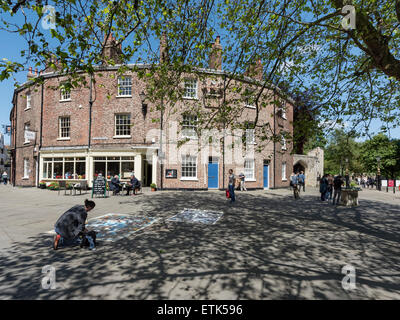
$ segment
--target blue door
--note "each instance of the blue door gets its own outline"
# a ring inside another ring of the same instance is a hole
[[[208,166],[208,188],[213,189],[218,189],[218,163],[209,163]]]
[[[263,186],[265,189],[268,188],[268,179],[269,167],[268,165],[264,165],[263,170]]]

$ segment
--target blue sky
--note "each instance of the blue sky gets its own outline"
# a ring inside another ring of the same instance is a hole
[[[25,72],[21,72],[6,80],[0,82],[0,98],[1,104],[0,121],[0,125],[10,125],[9,116],[12,106],[12,99],[15,81],[23,84],[26,80],[27,73],[30,66],[35,67],[33,65],[25,65],[26,68]],[[0,30],[0,38],[1,42],[0,59],[6,58],[13,61],[20,56],[20,51],[26,49],[26,40],[17,34],[10,33]],[[382,125],[379,121],[372,121],[370,128],[370,133],[378,133],[379,129]],[[400,138],[400,128],[390,129],[390,136],[393,138]],[[9,136],[5,136],[5,143],[8,144],[10,140]],[[221,36],[221,44],[224,45],[224,40]],[[20,63],[25,59],[19,58]],[[4,129],[1,127],[2,133]]]

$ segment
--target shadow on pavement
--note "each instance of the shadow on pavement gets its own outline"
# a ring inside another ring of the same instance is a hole
[[[399,206],[363,200],[360,206],[355,208],[336,207],[319,201],[317,197],[302,194],[302,198],[296,202],[291,196],[239,194],[237,203],[232,206],[227,203],[223,193],[165,193],[155,195],[138,198],[134,201],[121,199],[121,204],[131,205],[134,212],[136,201],[142,201],[142,208],[134,214],[158,217],[163,220],[140,232],[135,236],[112,243],[100,243],[95,253],[78,247],[53,251],[51,247],[52,238],[42,235],[30,238],[23,243],[15,243],[7,252],[2,254],[0,268],[0,299],[400,299],[399,223],[398,218]],[[224,217],[215,225],[206,225],[168,222],[164,220],[186,207],[224,211]],[[356,267],[357,289],[353,291],[345,291],[340,284],[344,276],[340,271],[346,263]],[[53,265],[56,270],[57,290],[46,290],[41,288],[42,268],[46,265]]]

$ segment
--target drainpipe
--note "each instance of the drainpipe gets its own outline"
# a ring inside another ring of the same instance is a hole
[[[37,167],[37,186],[39,185],[40,165],[40,152],[42,144],[42,138],[43,120],[43,109],[44,101],[43,103],[44,97],[44,85],[42,82],[41,89],[41,106],[40,125],[40,133],[38,150]]]
[[[161,98],[161,108],[160,127],[160,167],[160,189],[163,190],[163,160],[164,162],[162,143],[163,143],[162,139],[163,133],[163,106],[164,108],[163,101],[163,95]]]
[[[222,179],[223,183],[223,191],[225,188],[225,132],[225,126],[226,128],[225,119],[224,121],[224,125],[222,145],[222,152],[223,164],[222,162],[223,168],[223,175]],[[223,105],[225,109],[226,95],[226,74],[224,74],[224,88]]]
[[[93,103],[92,96],[92,75],[90,75],[90,87],[89,104],[89,121],[88,138],[88,151],[90,150],[91,144],[91,136],[92,118],[92,107]]]
[[[276,145],[275,141],[276,131],[276,109],[275,96],[274,99],[274,119],[273,117],[274,123],[274,136],[273,153],[273,160],[274,158],[273,164],[274,162],[273,169],[273,182],[274,190],[276,187]]]
[[[14,133],[15,131],[14,140],[14,155],[13,164],[14,162],[13,171],[13,185],[15,188],[16,182],[16,166],[17,150],[16,146],[17,142],[17,126],[18,108],[18,94],[13,93],[15,94],[15,116],[14,114],[15,120],[15,124]]]

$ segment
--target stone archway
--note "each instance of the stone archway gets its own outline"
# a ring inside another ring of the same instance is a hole
[[[294,173],[295,171],[295,173],[303,171],[305,173],[307,173],[308,166],[306,162],[302,160],[298,160],[295,164],[294,162],[293,171]]]

